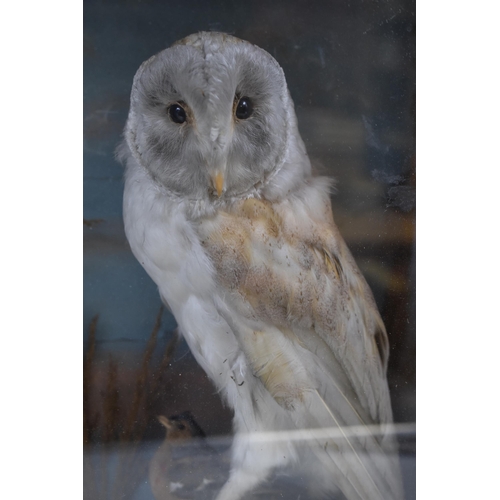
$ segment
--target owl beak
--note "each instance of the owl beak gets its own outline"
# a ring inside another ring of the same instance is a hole
[[[224,189],[224,177],[222,173],[221,172],[217,172],[212,177],[212,181],[215,188],[217,192],[218,197],[220,197],[221,196]]]

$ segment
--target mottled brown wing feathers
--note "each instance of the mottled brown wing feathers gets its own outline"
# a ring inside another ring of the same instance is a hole
[[[221,213],[201,226],[202,242],[216,267],[218,280],[231,294],[232,302],[240,314],[249,315],[284,332],[294,332],[304,344],[320,344],[314,337],[319,336],[343,368],[348,378],[344,385],[352,388],[351,393],[370,416],[370,422],[387,419],[389,411],[379,406],[390,406],[387,395],[378,393],[385,374],[387,359],[387,339],[385,330],[368,287],[332,220],[320,221],[309,218],[306,226],[299,220],[295,222],[293,212],[261,200],[249,199],[235,206],[230,213]],[[301,214],[303,219],[309,216],[306,212]]]

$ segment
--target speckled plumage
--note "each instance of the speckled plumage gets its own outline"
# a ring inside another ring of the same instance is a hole
[[[134,77],[129,117],[119,154],[127,163],[124,202],[125,228],[133,253],[159,287],[160,294],[173,313],[194,356],[235,411],[232,471],[217,500],[236,500],[265,479],[275,467],[296,466],[311,480],[313,495],[329,497],[338,487],[348,500],[389,500],[402,498],[401,477],[393,438],[389,432],[392,415],[386,376],[388,345],[385,329],[369,289],[335,225],[329,198],[329,179],[312,176],[310,164],[297,128],[295,115],[282,70],[268,53],[250,44],[224,34],[202,33],[190,36],[145,62]],[[275,439],[254,441],[252,432],[301,431],[301,440]],[[240,120],[234,110],[244,95],[254,104],[251,117]],[[348,427],[383,425],[379,434],[349,435]],[[318,440],[307,429],[340,429],[341,436]],[[174,124],[168,113],[173,102],[184,108],[186,121]]]

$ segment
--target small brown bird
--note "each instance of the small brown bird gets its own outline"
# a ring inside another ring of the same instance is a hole
[[[172,416],[168,418],[162,415],[157,418],[166,430],[166,437],[150,462],[149,471],[149,478],[151,489],[156,500],[170,500],[183,498],[198,499],[206,498],[218,491],[227,478],[228,473],[219,472],[218,467],[214,467],[214,462],[220,464],[218,453],[205,442],[205,434],[190,412],[186,411],[181,414]]]

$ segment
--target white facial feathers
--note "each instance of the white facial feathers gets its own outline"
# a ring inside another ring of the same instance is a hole
[[[294,169],[293,177],[297,178],[297,167],[304,173],[298,179],[309,173],[310,165],[297,130],[293,104],[289,96],[283,72],[276,61],[265,51],[251,44],[223,34],[200,33],[186,38],[143,63],[134,79],[129,117],[126,132],[126,141],[132,156],[159,184],[172,193],[194,200],[216,202],[219,197],[228,200],[262,192],[281,170]]]

